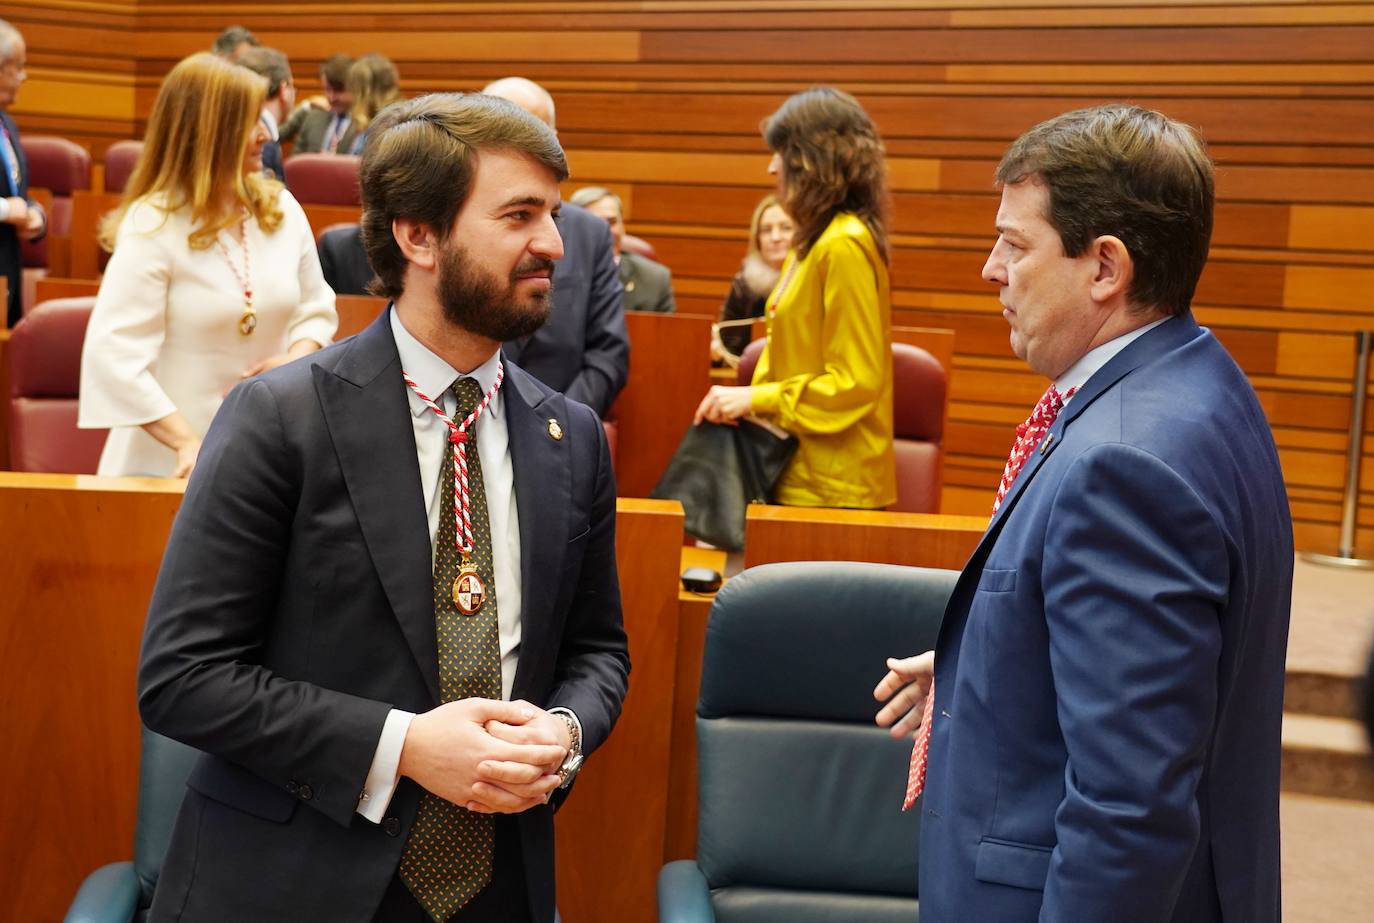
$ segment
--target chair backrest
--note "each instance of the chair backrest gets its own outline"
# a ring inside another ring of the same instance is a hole
[[[150,905],[169,843],[174,823],[185,793],[187,780],[201,752],[143,727],[142,736],[138,805],[134,847],[134,866],[141,890],[140,909],[147,909]]]
[[[812,923],[839,918],[881,923],[916,920],[919,811],[900,812],[911,748],[910,740],[895,740],[874,724],[873,688],[885,673],[884,659],[933,649],[944,608],[958,574],[950,571],[845,562],[795,562],[754,567],[728,581],[715,600],[708,623],[697,717],[700,798],[697,863],[707,880],[717,917],[743,923]]]
[[[647,240],[631,234],[623,233],[621,243],[622,251],[629,252],[657,262],[659,261],[654,247]]]
[[[888,508],[892,511],[934,513],[939,511],[943,456],[942,442],[947,390],[947,377],[944,369],[931,353],[922,348],[902,343],[893,343],[894,407],[894,451],[896,459],[898,500]]]
[[[48,216],[48,234],[38,241],[22,241],[22,262],[25,267],[49,267],[49,237],[70,235],[71,219],[71,196],[74,191],[89,189],[91,161],[89,153],[76,143],[62,137],[41,135],[23,135],[20,140],[28,163],[28,181],[30,189],[45,188],[53,194]]]
[[[38,305],[12,330],[10,342],[11,386],[9,413],[11,465],[15,471],[69,473],[95,473],[107,433],[102,430],[79,430],[76,425],[81,353],[86,328],[95,298],[91,296],[51,300]]]
[[[301,153],[291,157],[284,162],[287,185],[294,197],[302,203],[329,205],[356,206],[361,204],[359,177],[360,158],[356,156],[315,153]]]
[[[104,155],[104,190],[108,193],[122,193],[142,151],[143,145],[142,140],[121,140],[109,146]]]
[[[754,371],[760,356],[767,343],[767,338],[760,338],[750,342],[741,354],[737,368],[737,385],[749,385],[752,381]]]

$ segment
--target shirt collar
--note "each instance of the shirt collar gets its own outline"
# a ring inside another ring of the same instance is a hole
[[[500,347],[496,349],[490,358],[465,376],[426,347],[404,327],[394,307],[389,307],[390,322],[402,368],[421,391],[442,406],[438,397],[460,377],[472,377],[477,381],[484,396],[495,383],[500,361]],[[433,412],[407,387],[407,395],[413,415],[417,417]],[[500,417],[502,403],[499,390],[482,415]]]
[[[274,115],[264,107],[260,114],[260,119],[268,130],[272,140],[275,141],[279,140],[279,130],[277,121]]]
[[[1060,395],[1066,394],[1070,388],[1080,388],[1100,369],[1129,344],[1150,330],[1170,319],[1165,317],[1135,329],[1095,347],[1077,360],[1054,384]],[[1065,399],[1065,405],[1073,398]]]

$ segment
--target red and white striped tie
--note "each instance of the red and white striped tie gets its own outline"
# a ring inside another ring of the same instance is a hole
[[[992,510],[992,517],[996,515],[1002,502],[1028,458],[1053,425],[1065,402],[1076,392],[1077,388],[1071,388],[1061,395],[1053,383],[1037,403],[1028,419],[1017,427],[1017,435],[1005,466]],[[934,714],[935,689],[933,680],[925,701],[921,726],[917,732],[909,766],[908,781],[902,811],[909,810],[924,789],[929,755],[930,735]]]

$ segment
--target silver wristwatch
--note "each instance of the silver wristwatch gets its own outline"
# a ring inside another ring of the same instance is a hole
[[[565,722],[569,730],[571,744],[566,758],[557,771],[560,779],[559,788],[565,789],[571,784],[583,762],[580,729],[576,720],[568,713],[564,711],[556,711],[551,714]]]

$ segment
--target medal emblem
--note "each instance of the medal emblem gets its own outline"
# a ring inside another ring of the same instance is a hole
[[[455,605],[464,616],[472,616],[480,610],[486,597],[486,589],[474,566],[470,564],[465,564],[454,582],[452,594]]]
[[[256,328],[257,324],[257,320],[256,313],[251,308],[245,310],[239,321],[238,327],[241,335],[247,336],[252,334]]]
[[[555,418],[548,418],[548,433],[550,437],[556,441],[561,441],[564,435],[562,428]]]

